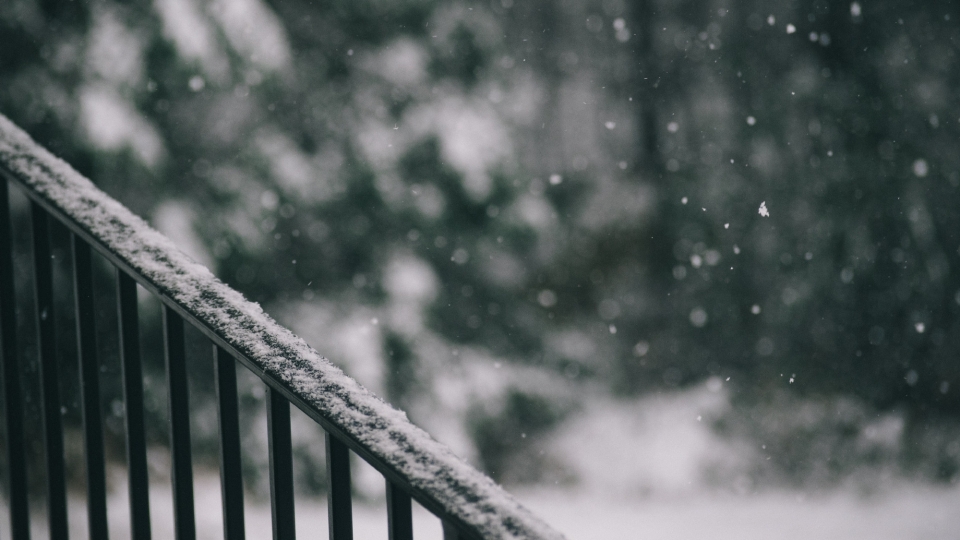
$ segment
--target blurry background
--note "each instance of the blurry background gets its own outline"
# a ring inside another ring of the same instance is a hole
[[[887,486],[955,484],[960,478],[960,113],[960,8],[954,2],[595,0],[530,1],[336,0],[5,0],[0,3],[0,111],[301,336],[350,374],[500,482],[514,486],[561,486],[573,492],[647,496],[710,492],[742,495],[770,491],[882,493]],[[203,386],[197,384],[198,442],[215,461],[216,417]],[[326,481],[313,445],[302,444],[298,460],[306,490],[320,493]],[[251,381],[244,399],[255,421],[263,398]],[[162,358],[148,350],[148,376],[162,377]],[[120,445],[122,408],[106,403]],[[151,414],[163,418],[165,404],[160,388]],[[153,441],[165,445],[165,427],[157,420]],[[266,477],[250,476],[253,491],[267,489]],[[101,311],[112,318],[109,293]]]

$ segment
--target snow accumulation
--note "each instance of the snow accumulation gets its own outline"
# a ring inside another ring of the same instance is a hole
[[[101,247],[137,272],[150,286],[191,315],[256,366],[264,378],[287,388],[312,410],[307,413],[320,416],[370,452],[382,464],[406,479],[427,506],[440,507],[475,530],[484,539],[560,539],[564,537],[518,503],[516,499],[410,422],[407,417],[355,382],[286,328],[279,325],[258,306],[215,278],[210,271],[181,252],[174,244],[69,166],[40,146],[4,116],[0,114],[0,169],[33,192],[68,219],[98,240]]]

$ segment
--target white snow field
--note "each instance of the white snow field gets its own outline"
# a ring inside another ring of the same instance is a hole
[[[735,472],[751,455],[743,447],[717,438],[705,421],[728,406],[727,396],[715,382],[684,391],[624,401],[594,399],[549,440],[549,449],[578,480],[553,486],[507,487],[522,504],[570,540],[672,540],[708,538],[718,540],[858,540],[960,540],[960,483],[938,486],[910,480],[894,474],[873,483],[839,482],[837,487],[806,491],[766,486],[744,487],[735,480],[711,484],[702,473],[722,467]],[[382,476],[356,459],[352,477],[363,501],[354,501],[355,539],[387,539]],[[222,538],[219,474],[208,466],[196,465],[195,491],[198,540],[218,540]],[[163,449],[154,449],[155,462],[151,474],[151,513],[154,539],[173,538],[172,496]],[[112,540],[129,539],[126,481],[122,466],[110,468],[109,521]],[[327,511],[325,499],[297,496],[296,517],[299,539],[327,538]],[[246,495],[247,538],[271,538],[270,500]],[[82,486],[72,486],[70,505],[71,539],[88,539]],[[415,503],[414,508],[415,537],[419,540],[441,540],[440,521]],[[46,539],[42,504],[34,503],[34,538]],[[10,527],[5,504],[0,504],[0,538],[6,537]]]
[[[843,491],[821,496],[810,496],[799,493],[779,492],[743,496],[701,493],[681,498],[625,499],[542,491],[519,494],[519,500],[571,540],[690,540],[694,539],[733,540],[860,540],[960,539],[960,490],[904,485],[881,496],[865,497],[851,491]]]

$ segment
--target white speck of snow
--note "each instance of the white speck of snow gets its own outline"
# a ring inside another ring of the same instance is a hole
[[[612,130],[616,127],[616,123],[612,121],[606,121],[604,125],[608,130]]]
[[[771,15],[768,16],[767,21],[768,25],[772,26],[775,25],[776,21],[776,20],[775,16],[771,14]]]
[[[796,28],[793,24],[787,24],[786,27],[786,32],[787,34],[791,34],[795,33],[797,29]]]
[[[763,217],[769,217],[770,215],[768,210],[766,206],[765,205],[765,201],[763,201],[760,206],[758,210],[758,213]]]
[[[461,265],[465,264],[470,258],[469,254],[466,249],[461,248],[457,248],[453,253],[451,257],[451,261],[455,262],[456,264]]]
[[[686,205],[688,201],[688,198],[686,197],[682,197],[681,202],[682,204]]]
[[[756,124],[756,118],[753,116],[748,116],[746,119],[746,123],[750,126],[752,126]]]
[[[690,257],[691,266],[695,268],[700,268],[702,264],[702,259],[699,255],[695,254]]]
[[[741,250],[740,250],[739,246],[735,245],[734,244],[733,249],[734,254],[740,254]]]
[[[730,225],[729,223],[725,223],[724,226],[725,229],[729,229]]]
[[[646,355],[650,347],[648,342],[644,341],[639,341],[634,347],[634,352],[637,356],[641,357]]]
[[[697,306],[690,312],[689,319],[691,323],[694,327],[701,328],[705,326],[708,320],[708,316],[706,311],[701,307]]]
[[[553,185],[557,185],[561,183],[563,179],[561,175],[557,174],[552,174],[549,179],[550,184]]]
[[[912,170],[915,175],[920,178],[926,177],[929,172],[929,167],[927,162],[923,159],[918,159],[914,161],[912,166]]]
[[[539,292],[537,298],[540,305],[546,308],[553,307],[557,302],[557,296],[555,292],[548,289],[546,289]]]
[[[609,330],[610,334],[616,334],[617,332],[617,328],[615,325],[611,324],[609,326]]]
[[[667,128],[668,132],[672,133],[676,133],[679,129],[679,124],[676,122],[672,122],[668,123]]]
[[[206,85],[206,82],[203,77],[196,75],[189,79],[188,85],[191,91],[196,92],[203,90]]]
[[[761,308],[759,305],[755,304],[751,306],[751,313],[755,315],[757,315],[761,313]]]
[[[862,12],[862,10],[861,5],[857,2],[853,2],[850,6],[850,12],[853,17],[857,17],[861,16]]]
[[[918,322],[914,325],[916,332],[921,334],[925,332],[925,324],[922,322]]]

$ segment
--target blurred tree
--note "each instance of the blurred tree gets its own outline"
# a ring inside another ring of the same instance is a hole
[[[473,354],[488,360],[531,365],[574,381],[598,381],[612,392],[630,394],[694,384],[710,376],[730,377],[740,396],[763,400],[784,389],[814,395],[853,395],[878,408],[905,407],[918,417],[960,414],[958,238],[960,166],[956,152],[958,17],[954,3],[717,0],[705,3],[669,0],[560,2],[379,0],[349,2],[185,0],[70,2],[7,0],[0,7],[0,110],[136,212],[148,218],[234,286],[304,333],[317,324],[315,343],[370,385],[429,424],[430,403],[446,400],[433,384]],[[333,329],[373,321],[372,349]],[[480,452],[494,461],[512,445]],[[481,424],[496,433],[496,419]]]

